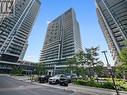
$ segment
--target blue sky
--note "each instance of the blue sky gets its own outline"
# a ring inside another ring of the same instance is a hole
[[[75,11],[77,16],[77,20],[79,21],[80,27],[81,37],[83,50],[85,48],[89,48],[93,46],[100,46],[100,51],[104,50],[108,50],[107,44],[105,40],[102,32],[98,23],[96,12],[96,9],[94,0],[41,0],[41,6],[39,11],[38,16],[35,23],[30,36],[29,39],[29,44],[24,60],[32,61],[34,62],[38,62],[40,57],[40,53],[43,46],[43,44],[45,37],[46,32],[48,23],[63,13],[67,10],[72,7]],[[108,53],[108,57],[111,64],[113,64],[112,57],[111,58],[109,51]],[[105,62],[104,56],[100,53],[100,57],[103,62]]]

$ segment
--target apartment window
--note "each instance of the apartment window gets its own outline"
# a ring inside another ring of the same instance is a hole
[[[1,33],[2,33],[1,29],[0,32]]]
[[[52,32],[49,33],[54,34]]]
[[[51,39],[49,39],[49,42],[51,42]]]

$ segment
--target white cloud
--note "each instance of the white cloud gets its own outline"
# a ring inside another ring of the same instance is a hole
[[[48,21],[46,23],[48,24],[52,21]]]
[[[27,56],[23,59],[26,61],[37,62],[38,62],[38,58],[37,60],[35,56]]]

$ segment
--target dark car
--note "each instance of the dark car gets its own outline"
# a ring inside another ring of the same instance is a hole
[[[76,74],[70,74],[72,75],[67,75],[67,76],[69,83],[70,83],[75,80],[77,80],[77,78],[78,78]]]
[[[69,81],[67,77],[65,76],[64,76],[60,78],[59,83],[60,85],[64,86],[68,86]]]
[[[47,83],[49,79],[51,76],[49,75],[42,75],[44,76],[40,76],[38,79],[39,83]]]

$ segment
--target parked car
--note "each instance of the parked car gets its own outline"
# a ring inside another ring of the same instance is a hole
[[[67,75],[69,76],[66,76],[68,80],[68,83],[71,83],[72,82],[71,75]]]
[[[68,86],[69,81],[67,77],[65,76],[64,76],[60,77],[60,79],[59,84],[63,86]]]
[[[59,84],[60,80],[60,78],[66,76],[62,74],[58,74],[60,75],[56,75],[50,78],[49,79],[49,84]]]
[[[47,83],[49,79],[51,76],[49,75],[42,75],[44,76],[40,76],[38,79],[39,83]]]
[[[77,80],[78,78],[76,74],[70,74],[72,75],[68,75],[67,77],[69,81],[70,84],[73,80]]]
[[[78,77],[76,74],[72,74],[71,77],[71,79],[76,79],[77,81]]]

